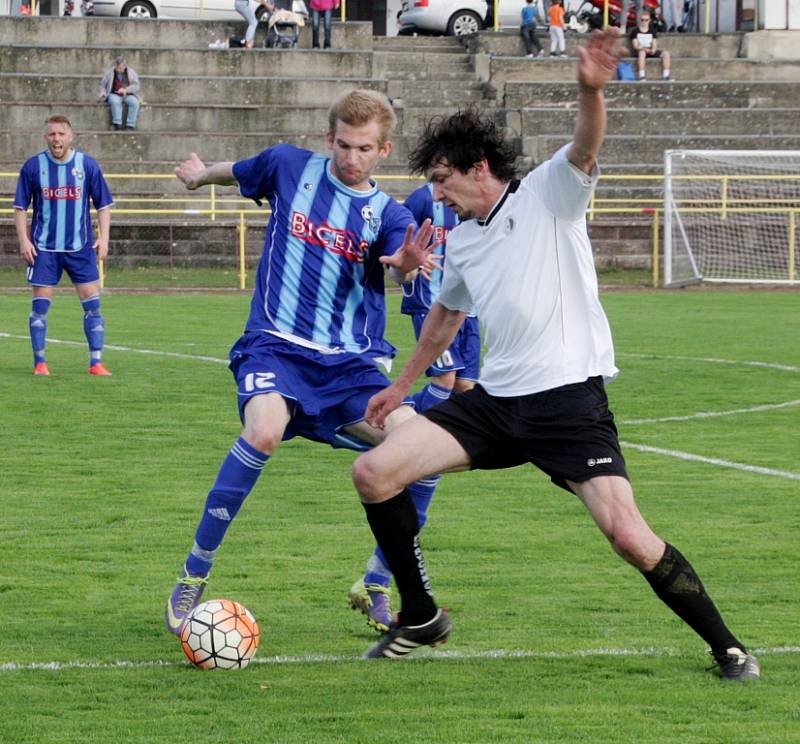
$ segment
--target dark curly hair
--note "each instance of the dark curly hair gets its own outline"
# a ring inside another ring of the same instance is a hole
[[[485,157],[491,173],[501,180],[512,180],[516,175],[515,163],[516,155],[513,146],[506,142],[502,131],[494,121],[482,118],[475,108],[470,107],[446,117],[441,116],[430,119],[416,146],[409,155],[409,166],[412,173],[423,174],[439,161],[445,161],[464,174]]]

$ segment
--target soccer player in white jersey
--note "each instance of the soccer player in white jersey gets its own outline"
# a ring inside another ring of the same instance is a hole
[[[430,124],[410,158],[412,170],[425,173],[433,184],[435,197],[451,207],[463,221],[450,233],[441,291],[426,320],[416,349],[396,381],[369,401],[365,420],[381,427],[414,381],[449,343],[470,307],[479,306],[487,352],[476,388],[433,407],[391,431],[385,442],[357,459],[352,472],[372,530],[394,574],[402,601],[398,623],[365,653],[370,658],[400,658],[421,645],[434,645],[448,638],[451,624],[446,612],[435,604],[418,534],[417,519],[405,485],[430,473],[510,467],[530,462],[549,475],[555,484],[577,495],[617,553],[641,572],[659,598],[708,643],[722,677],[741,680],[759,677],[758,662],[728,629],[696,573],[680,552],[653,533],[636,506],[603,383],[617,374],[609,325],[601,304],[584,215],[598,176],[597,159],[606,130],[603,87],[614,76],[617,60],[617,34],[610,30],[593,34],[580,51],[578,66],[578,111],[573,141],[519,182],[513,175],[514,155],[495,126],[470,110]],[[411,255],[386,259],[401,271]]]
[[[395,115],[386,97],[371,90],[356,90],[342,97],[330,110],[327,137],[331,158],[286,144],[266,149],[252,158],[207,166],[193,153],[176,168],[176,175],[190,190],[209,184],[238,185],[244,197],[269,200],[271,212],[245,332],[231,350],[230,367],[238,384],[238,404],[243,430],[225,458],[208,496],[191,548],[166,607],[167,630],[179,635],[186,616],[199,601],[223,536],[281,441],[297,436],[338,447],[364,450],[382,440],[384,432],[363,422],[363,413],[370,396],[390,383],[378,366],[392,359],[396,350],[385,338],[384,257],[411,252],[419,262],[410,273],[389,269],[397,283],[412,279],[417,268],[426,261],[433,248],[430,220],[417,227],[410,212],[377,188],[371,176],[378,163],[390,154]],[[411,486],[412,496],[427,504],[436,483],[428,480]],[[411,406],[401,406],[388,421],[389,428],[415,414]]]
[[[100,278],[97,262],[108,254],[112,198],[99,164],[87,154],[73,148],[74,134],[69,120],[63,115],[53,115],[47,120],[44,135],[48,149],[26,160],[20,172],[14,200],[14,220],[22,258],[27,266],[27,279],[33,294],[29,328],[34,358],[34,375],[47,377],[50,373],[45,356],[47,320],[54,289],[65,270],[73,283],[84,310],[84,331],[89,347],[89,374],[106,376],[111,374],[102,362],[104,339],[104,321],[100,308]],[[94,238],[90,209],[93,203],[98,215],[98,236]],[[33,204],[32,226],[28,230],[27,209]]]

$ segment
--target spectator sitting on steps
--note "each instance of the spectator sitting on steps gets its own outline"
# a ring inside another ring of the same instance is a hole
[[[133,68],[128,67],[125,58],[120,55],[115,59],[115,65],[103,74],[98,91],[98,99],[107,101],[111,110],[112,125],[115,130],[127,129],[135,131],[140,104],[139,94],[140,88],[139,76]],[[127,108],[126,124],[123,126],[123,102]]]

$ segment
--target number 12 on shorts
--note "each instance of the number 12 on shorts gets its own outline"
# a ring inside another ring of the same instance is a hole
[[[275,373],[269,372],[257,372],[253,373],[249,373],[245,376],[244,387],[246,392],[253,392],[256,390],[262,390],[274,388],[275,384],[274,380],[276,376]]]

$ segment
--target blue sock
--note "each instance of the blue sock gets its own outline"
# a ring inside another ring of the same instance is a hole
[[[98,295],[94,295],[81,301],[84,311],[84,332],[89,346],[90,354],[90,366],[100,363],[104,344],[104,320],[100,310],[100,299]]]
[[[187,572],[191,575],[207,575],[212,567],[215,553],[221,543],[227,529],[255,484],[269,456],[255,449],[240,436],[230,450],[221,466],[214,484],[207,497],[203,515],[198,526],[195,537],[195,545],[187,558],[186,565]]]
[[[434,382],[430,382],[424,388],[410,396],[415,402],[415,410],[420,413],[449,398],[452,391],[438,385]]]
[[[32,301],[32,311],[29,317],[29,329],[34,358],[34,364],[42,363],[46,361],[45,355],[47,322],[47,314],[50,308],[51,300],[45,297],[34,297]]]
[[[420,531],[427,520],[427,510],[441,476],[435,475],[409,485],[407,489],[411,495],[417,514]],[[374,553],[368,562],[367,569],[364,579],[364,583],[373,583],[388,586],[391,578],[391,573],[382,550],[380,546],[376,546]]]

